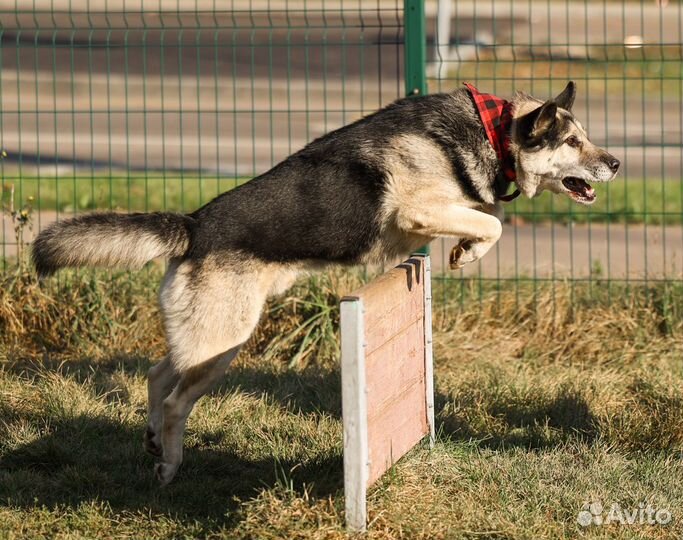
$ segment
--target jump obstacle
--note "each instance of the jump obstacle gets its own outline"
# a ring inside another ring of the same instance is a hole
[[[431,313],[431,273],[429,256],[419,254],[412,257],[351,294],[342,298],[340,307],[341,335],[342,414],[343,418],[345,511],[347,527],[355,531],[365,530],[367,521],[366,490],[398,460],[427,435],[432,446],[434,439],[434,400]]]

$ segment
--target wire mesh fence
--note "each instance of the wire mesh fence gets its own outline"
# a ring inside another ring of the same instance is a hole
[[[0,2],[0,104],[1,108],[0,145],[8,154],[1,162],[6,205],[13,187],[15,208],[33,197],[34,231],[58,217],[93,209],[190,211],[224,191],[263,172],[316,137],[372,111],[402,95],[402,4],[397,1],[366,2],[280,1],[186,1],[144,0],[136,3],[99,0],[35,1],[30,9],[19,2]],[[3,257],[17,253],[11,225],[3,220]]]
[[[34,232],[59,217],[94,209],[191,211],[214,196],[261,173],[314,138],[370,112],[404,95],[404,3],[399,1],[245,0],[138,0],[36,0],[31,4],[0,0],[0,146],[7,155],[0,162],[3,184],[2,258],[14,258],[20,241],[7,211],[31,205]],[[469,277],[481,288],[533,282],[635,283],[680,280],[683,266],[683,199],[681,134],[683,125],[682,8],[679,2],[557,0],[535,1],[492,0],[424,3],[427,50],[426,74],[429,91],[448,91],[468,80],[484,91],[508,97],[517,89],[544,98],[557,94],[570,78],[579,84],[575,112],[595,142],[622,160],[624,170],[613,184],[597,186],[598,202],[587,208],[550,194],[506,204],[507,222],[502,240],[483,260],[455,275],[446,269],[451,242],[442,239],[432,246],[436,274],[445,279]]]
[[[549,193],[532,200],[520,198],[506,206],[507,219],[511,222],[493,252],[463,274],[474,277],[483,287],[487,282],[519,287],[522,282],[565,281],[589,285],[647,283],[680,280],[683,267],[683,202],[681,128],[683,122],[681,52],[682,9],[680,2],[654,1],[516,1],[498,0],[486,2],[435,2],[435,39],[428,68],[430,91],[447,91],[466,81],[474,82],[481,90],[507,96],[518,90],[545,99],[558,94],[569,79],[579,86],[574,112],[586,128],[592,141],[622,160],[622,171],[613,183],[596,186],[598,201],[588,208]],[[448,255],[450,243],[442,240],[437,252],[442,258]]]

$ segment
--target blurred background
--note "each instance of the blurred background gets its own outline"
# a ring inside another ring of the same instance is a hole
[[[595,285],[681,280],[683,267],[683,200],[681,131],[683,124],[682,9],[680,1],[547,0],[426,1],[423,33],[407,45],[416,53],[406,64],[404,3],[399,1],[209,0],[34,0],[28,10],[26,2],[0,0],[0,141],[4,207],[0,254],[6,262],[42,227],[60,217],[94,209],[191,211],[215,196],[263,172],[311,140],[406,95],[405,70],[425,76],[428,92],[450,91],[468,80],[483,91],[509,97],[517,89],[545,99],[558,93],[570,78],[579,85],[575,112],[596,144],[606,147],[624,166],[615,183],[597,186],[598,202],[588,208],[548,195],[507,204],[503,239],[482,261],[455,274],[447,270],[447,257],[453,241],[439,240],[431,247],[437,276],[447,280],[465,277],[478,288],[518,286],[522,282],[565,281]],[[31,222],[19,231],[12,215],[24,210]]]

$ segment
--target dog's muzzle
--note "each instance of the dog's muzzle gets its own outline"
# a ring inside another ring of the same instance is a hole
[[[562,180],[562,183],[567,190],[570,197],[578,202],[580,202],[588,204],[594,202],[596,198],[595,190],[588,182],[576,177],[567,177]]]

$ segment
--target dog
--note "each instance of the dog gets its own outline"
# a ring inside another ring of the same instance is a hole
[[[387,262],[410,253],[440,236],[460,238],[450,257],[453,269],[478,260],[499,240],[502,230],[502,202],[520,194],[533,198],[545,190],[565,195],[582,204],[591,204],[596,198],[591,182],[612,181],[619,168],[619,160],[591,142],[582,126],[571,112],[576,92],[573,81],[554,99],[543,101],[518,92],[510,102],[478,91],[470,85],[452,92],[401,99],[370,115],[318,138],[262,175],[216,198],[189,215],[173,213],[92,213],[52,224],[36,236],[31,253],[38,274],[44,277],[64,267],[99,266],[137,268],[160,256],[169,260],[159,295],[169,354],[148,371],[148,423],[144,438],[144,448],[158,459],[154,470],[162,486],[172,480],[181,464],[185,423],[196,401],[213,387],[256,327],[267,297],[285,292],[302,272],[332,264],[355,265]],[[505,195],[514,182],[516,193]]]

